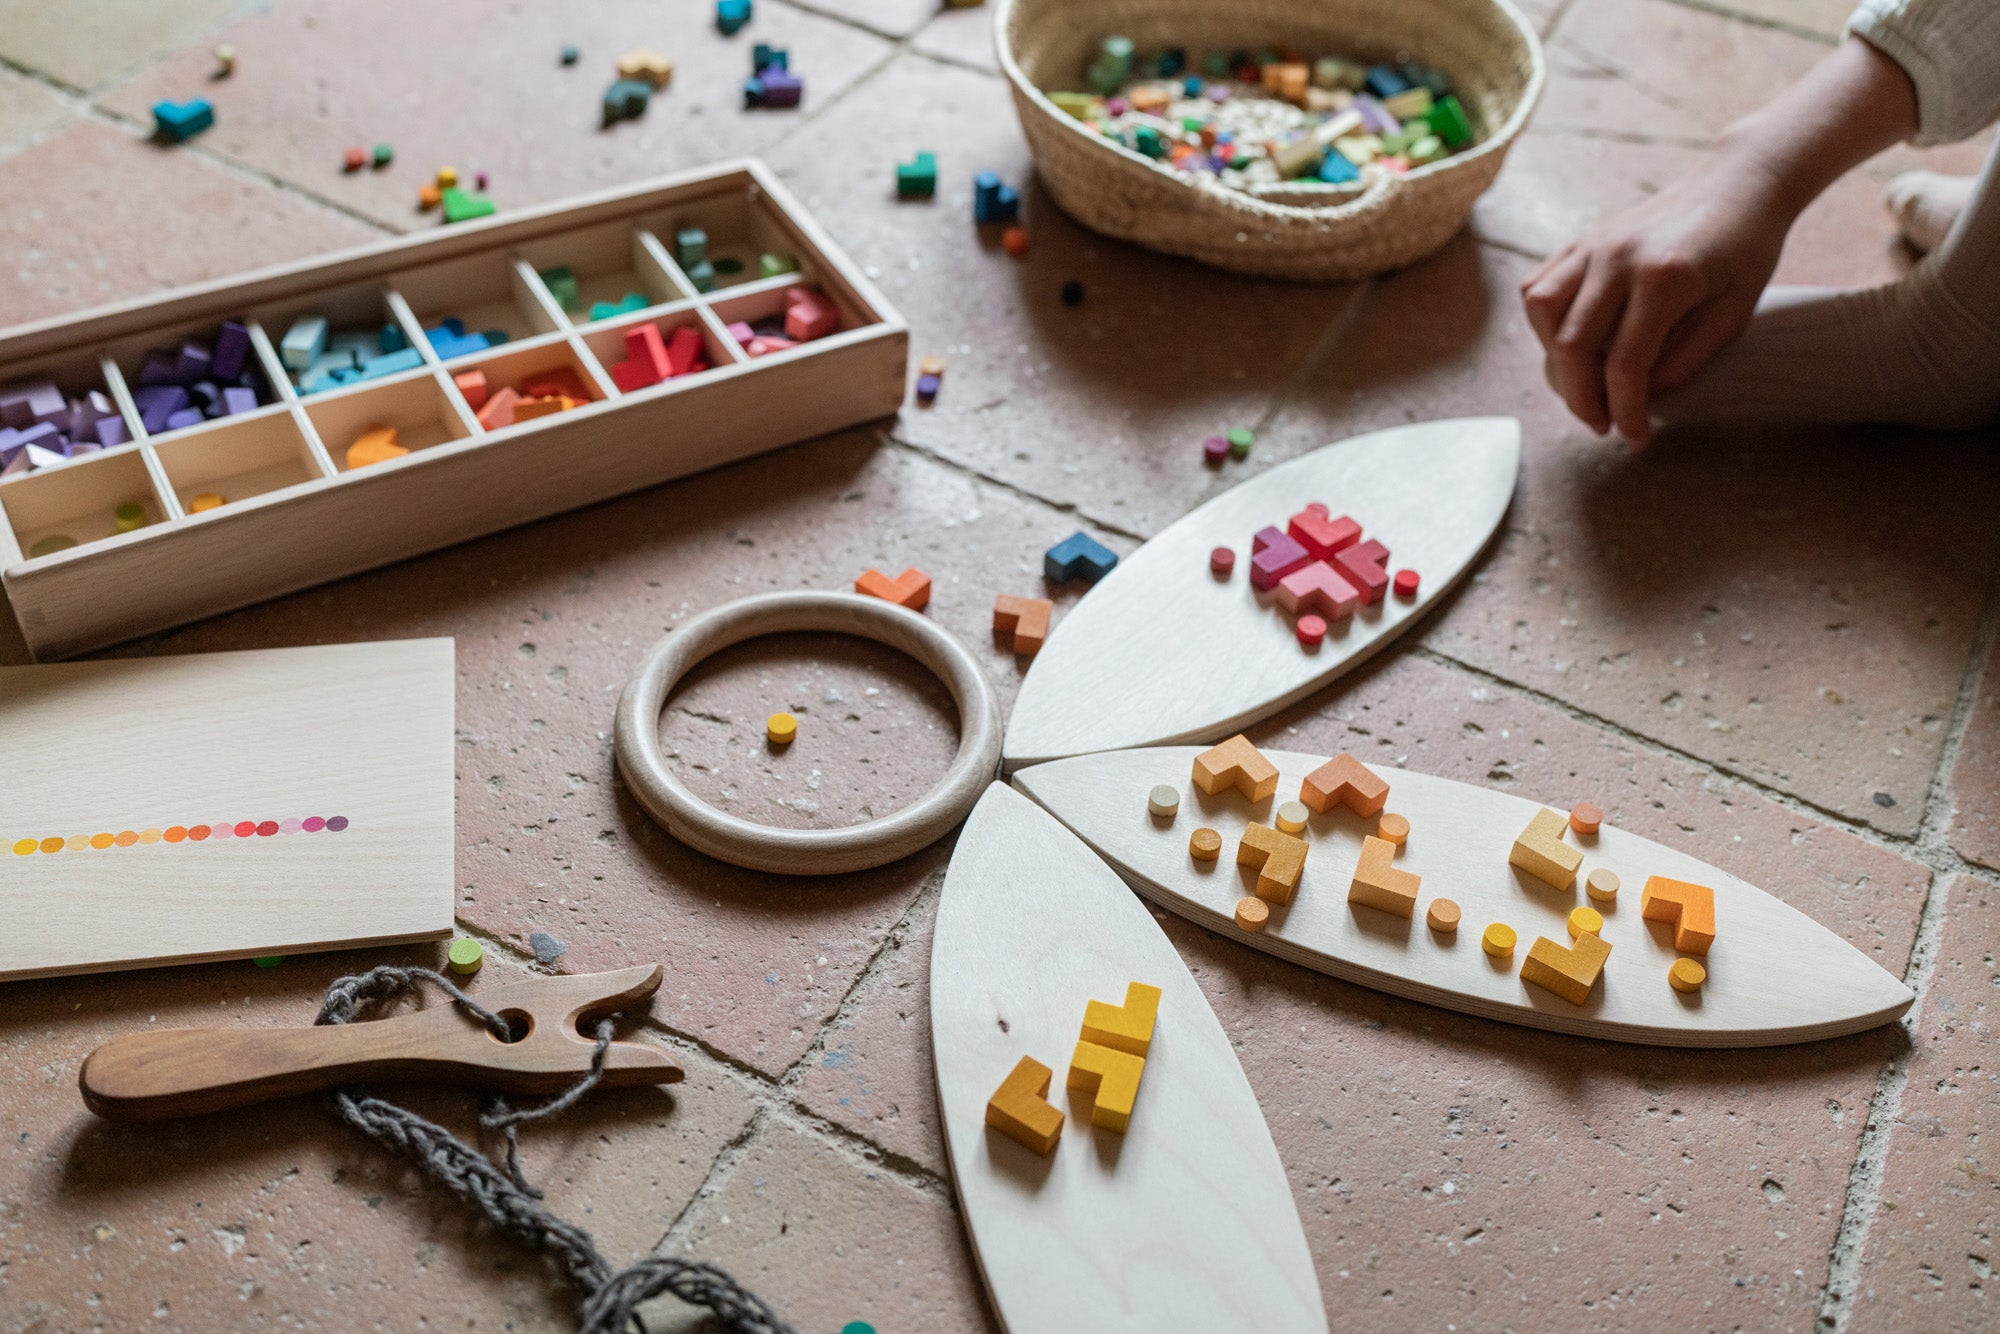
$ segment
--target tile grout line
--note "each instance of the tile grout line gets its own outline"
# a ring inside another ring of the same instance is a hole
[[[1840,1221],[1829,1257],[1828,1277],[1815,1312],[1817,1326],[1834,1334],[1844,1331],[1853,1311],[1852,1298],[1859,1289],[1865,1242],[1878,1208],[1887,1166],[1890,1133],[1898,1117],[1916,1047],[1917,1027],[1924,1014],[1944,930],[1947,900],[1951,882],[1968,871],[1935,876],[1919,919],[1904,980],[1918,997],[1900,1024],[1911,1039],[1907,1048],[1891,1059],[1879,1077],[1849,1177]],[[1954,706],[1916,837],[1918,843],[1941,851],[1938,861],[1967,867],[1948,841],[1955,804],[1954,774],[2000,628],[2000,573],[1990,576],[1979,627]]]

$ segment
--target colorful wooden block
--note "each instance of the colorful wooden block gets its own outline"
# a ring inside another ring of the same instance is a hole
[[[1586,880],[1586,893],[1591,900],[1602,903],[1610,903],[1615,902],[1620,886],[1619,877],[1607,868],[1600,867],[1592,870]]]
[[[1274,824],[1282,832],[1295,835],[1303,834],[1311,813],[1301,802],[1289,801],[1279,804],[1274,813]]]
[[[1697,994],[1706,980],[1706,971],[1703,964],[1694,959],[1683,958],[1676,960],[1669,970],[1668,977],[1670,985],[1675,991],[1685,994]]]
[[[1383,564],[1389,557],[1389,550],[1378,541],[1372,539],[1337,551],[1332,562],[1343,576],[1360,591],[1363,601],[1370,605],[1380,602],[1388,588],[1389,576]]]
[[[1177,814],[1180,798],[1179,792],[1169,784],[1158,784],[1149,791],[1147,802],[1149,814],[1156,818],[1171,821]]]
[[[1510,864],[1527,872],[1557,890],[1566,891],[1573,887],[1577,871],[1583,860],[1582,851],[1565,843],[1562,838],[1567,822],[1564,816],[1544,807],[1537,812],[1513,845],[1508,858]]]
[[[1461,908],[1452,900],[1443,897],[1433,899],[1427,908],[1426,917],[1427,925],[1434,931],[1440,934],[1455,934],[1461,918]]]
[[[1268,904],[1254,896],[1245,896],[1237,901],[1233,911],[1233,919],[1238,927],[1246,931],[1261,931],[1267,925],[1270,911]]]
[[[1246,826],[1239,842],[1236,858],[1237,865],[1251,867],[1259,872],[1255,892],[1259,898],[1281,904],[1290,902],[1298,887],[1309,848],[1304,840],[1271,827],[1253,823]]]
[[[1399,599],[1410,600],[1416,598],[1420,585],[1420,577],[1417,571],[1410,569],[1403,569],[1396,572],[1393,579],[1393,591]]]
[[[1309,649],[1314,649],[1323,642],[1327,632],[1327,624],[1324,618],[1317,614],[1307,613],[1299,616],[1294,623],[1294,634],[1300,644]]]
[[[666,345],[657,324],[645,323],[625,330],[623,337],[626,353],[626,360],[611,367],[612,378],[622,392],[631,392],[660,382],[675,374],[670,364]]]
[[[513,424],[515,417],[515,410],[521,399],[520,392],[508,385],[489,395],[484,405],[477,410],[477,419],[483,428],[489,431],[502,429]]]
[[[1365,836],[1348,895],[1349,902],[1361,904],[1408,920],[1413,917],[1420,876],[1393,866],[1396,844],[1371,835]]]
[[[1207,827],[1201,827],[1194,830],[1190,837],[1189,848],[1190,856],[1196,861],[1211,862],[1217,859],[1223,842],[1218,831]]]
[[[1406,845],[1410,830],[1409,821],[1403,815],[1392,813],[1384,813],[1379,818],[1376,831],[1376,836],[1399,847]]]
[[[1587,906],[1579,906],[1571,910],[1566,924],[1569,935],[1573,940],[1584,934],[1601,934],[1603,926],[1603,917],[1597,910]]]
[[[1218,578],[1226,580],[1231,576],[1235,562],[1235,555],[1232,548],[1219,545],[1211,550],[1209,561],[1210,572]]]
[[[1387,802],[1390,786],[1349,753],[1341,752],[1302,779],[1299,800],[1317,813],[1326,814],[1336,806],[1343,806],[1364,819],[1378,815]]]
[[[1093,584],[1106,575],[1117,565],[1117,554],[1079,530],[1045,552],[1044,569],[1045,579],[1053,583],[1078,580]]]
[[[1593,835],[1599,832],[1603,818],[1602,810],[1594,803],[1586,800],[1575,804],[1569,812],[1568,821],[1571,829],[1580,835]]]
[[[733,35],[750,21],[753,11],[752,0],[716,0],[716,26],[725,35]]]
[[[1577,937],[1571,947],[1565,948],[1545,937],[1537,937],[1519,973],[1523,982],[1534,984],[1575,1005],[1581,1006],[1586,1002],[1601,973],[1612,947],[1597,935],[1585,934]]]
[[[989,1100],[984,1123],[1039,1155],[1046,1156],[1053,1152],[1059,1140],[1065,1117],[1062,1111],[1053,1107],[1046,1099],[1052,1083],[1053,1070],[1028,1056],[1023,1056]]]
[[[601,106],[601,125],[608,127],[623,120],[636,119],[645,115],[653,89],[651,84],[642,80],[620,78],[611,83],[604,93]]]
[[[1095,1000],[1087,1001],[1080,1035],[1083,1040],[1141,1057],[1148,1055],[1162,993],[1160,988],[1135,981],[1129,983],[1125,1001],[1121,1006]]]
[[[157,137],[164,141],[176,143],[183,142],[211,127],[214,122],[213,108],[207,100],[198,98],[179,103],[160,101],[151,107]]]
[[[781,711],[767,717],[767,739],[771,744],[782,746],[791,744],[797,737],[798,727],[796,715]]]
[[[1087,1041],[1078,1041],[1065,1084],[1069,1090],[1093,1097],[1092,1123],[1099,1128],[1124,1133],[1128,1128],[1145,1064],[1144,1058]]]
[[[366,428],[347,450],[345,457],[346,467],[351,470],[408,455],[409,449],[400,446],[398,429],[390,425],[378,425]]]
[[[1279,580],[1275,597],[1282,608],[1297,615],[1315,614],[1330,622],[1351,615],[1360,601],[1360,592],[1328,563],[1315,560],[1296,569]]]
[[[1245,736],[1237,734],[1197,756],[1192,763],[1192,780],[1204,793],[1215,795],[1232,786],[1252,803],[1260,802],[1274,795],[1279,777],[1278,768],[1265,758]]]
[[[696,325],[687,324],[675,327],[666,337],[665,348],[668,376],[675,377],[707,368],[705,343],[701,331]]]
[[[916,568],[907,568],[893,580],[872,567],[855,580],[855,592],[889,601],[914,611],[920,610],[927,605],[931,592],[931,577]]]
[[[1360,525],[1350,517],[1330,518],[1326,507],[1314,505],[1290,518],[1287,527],[1287,534],[1303,546],[1313,560],[1325,561],[1338,551],[1358,542],[1362,530]]]
[[[446,188],[441,191],[443,221],[447,224],[459,223],[494,214],[497,208],[490,198],[455,188]]]
[[[1715,936],[1714,891],[1706,886],[1652,875],[1642,890],[1641,915],[1645,920],[1664,922],[1674,929],[1674,948],[1682,953],[1706,955],[1712,946]]]
[[[643,80],[656,90],[665,87],[670,83],[674,70],[673,62],[668,58],[649,49],[639,48],[626,53],[616,62],[616,70],[622,80]]]
[[[838,307],[822,293],[812,287],[794,287],[786,292],[785,332],[787,336],[797,342],[805,342],[824,337],[838,331],[841,322]]]
[[[1039,651],[1048,636],[1054,603],[1045,599],[1001,594],[996,596],[993,614],[993,627],[996,637],[1008,643],[1016,654],[1030,656]]]
[[[973,213],[976,224],[1010,224],[1018,221],[1019,199],[1017,191],[1003,184],[996,172],[979,172],[975,177]]]
[[[1265,591],[1272,589],[1284,578],[1307,564],[1311,558],[1304,546],[1274,526],[1268,526],[1253,535],[1250,577],[1253,587]]]
[[[1490,956],[1497,959],[1503,959],[1512,955],[1517,942],[1517,935],[1512,927],[1504,923],[1491,923],[1482,934],[1482,949]]]
[[[895,170],[895,184],[898,197],[906,199],[928,199],[934,197],[937,180],[936,156],[929,152],[918,152],[910,163],[897,163]]]

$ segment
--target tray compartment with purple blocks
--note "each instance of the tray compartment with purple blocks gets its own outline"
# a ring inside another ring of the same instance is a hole
[[[29,653],[42,661],[81,653],[894,413],[903,399],[909,336],[901,318],[762,163],[746,159],[0,333],[0,588]],[[833,331],[771,356],[750,357],[727,327],[783,322],[788,291],[812,288],[841,317]],[[699,331],[702,358],[648,380],[628,338],[645,325]],[[570,388],[514,421],[479,409],[482,394],[517,385],[524,398],[551,375]],[[393,427],[401,454],[372,448],[350,467],[349,449],[378,427]]]

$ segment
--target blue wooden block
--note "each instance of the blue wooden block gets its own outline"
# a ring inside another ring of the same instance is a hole
[[[1050,582],[1062,582],[1074,579],[1094,583],[1114,569],[1118,559],[1116,554],[1080,531],[1045,552],[1045,578]]]
[[[748,23],[752,16],[752,0],[716,0],[716,23],[719,30],[725,35],[732,35]]]
[[[1342,184],[1358,180],[1359,172],[1352,162],[1335,149],[1327,152],[1318,170],[1318,177],[1321,181],[1332,184]]]
[[[423,365],[421,353],[415,348],[406,348],[397,352],[384,354],[364,360],[361,364],[359,379],[371,379],[417,368]]]
[[[1018,191],[1003,184],[997,174],[989,171],[975,175],[974,210],[975,223],[1013,223],[1018,219],[1019,201]]]
[[[1375,65],[1368,69],[1365,80],[1365,86],[1369,92],[1379,99],[1393,96],[1408,89],[1412,85],[1397,70],[1385,65]]]
[[[171,142],[182,142],[209,128],[214,122],[213,108],[207,100],[196,98],[180,104],[161,100],[152,107],[156,135]]]

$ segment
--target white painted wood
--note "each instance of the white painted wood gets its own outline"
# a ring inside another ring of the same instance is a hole
[[[989,787],[959,836],[938,909],[931,970],[933,1044],[950,1161],[974,1249],[1000,1322],[1014,1334],[1066,1331],[1210,1334],[1224,1329],[1283,1334],[1327,1328],[1318,1283],[1282,1164],[1229,1040],[1182,961],[1145,908],[1076,837],[1021,795],[997,783]],[[1159,1016],[1129,1129],[1123,1136],[1091,1127],[1087,1101],[1070,1104],[1063,1086],[1088,999],[1122,1003],[1131,980],[1162,988]],[[984,1125],[986,1102],[1023,1054],[1054,1070],[1050,1099],[1068,1117],[1053,1155],[1044,1159]]]
[[[1561,893],[1507,864],[1511,845],[1540,805],[1526,799],[1421,773],[1369,766],[1392,787],[1386,809],[1408,817],[1413,831],[1395,865],[1423,877],[1412,923],[1346,901],[1362,835],[1375,827],[1343,809],[1310,819],[1308,858],[1301,886],[1290,906],[1271,905],[1269,924],[1261,933],[1238,930],[1231,912],[1255,878],[1233,860],[1245,824],[1270,823],[1273,804],[1297,797],[1301,779],[1326,757],[1265,750],[1282,773],[1275,797],[1253,806],[1231,790],[1213,798],[1192,785],[1189,772],[1200,747],[1164,747],[1076,757],[1022,770],[1014,782],[1108,859],[1140,893],[1189,919],[1298,964],[1395,994],[1506,1022],[1623,1041],[1685,1047],[1751,1047],[1812,1040],[1864,1030],[1897,1019],[1914,999],[1908,987],[1827,928],[1766,892],[1681,852],[1605,824],[1594,838],[1565,837],[1586,853],[1576,888]],[[1705,962],[1709,980],[1698,997],[1683,997],[1668,986],[1667,970],[1677,956],[1666,927],[1640,918],[1641,887],[1655,874],[1708,885],[1715,891],[1717,936]],[[1602,978],[1584,1006],[1574,1006],[1518,979],[1519,967],[1537,935],[1567,947],[1566,915],[1585,904],[1604,911],[1602,938],[1614,948]],[[1481,932],[1494,920],[1514,926],[1520,943],[1505,966],[1489,959],[1480,948]],[[1456,937],[1437,937],[1422,920],[1433,897],[1450,897],[1464,910]],[[1581,880],[1599,866],[1613,870],[1623,883],[1614,907],[1588,902]],[[1221,831],[1224,854],[1214,863],[1197,863],[1187,853],[1190,832],[1204,825]],[[1183,793],[1179,813],[1170,825],[1150,818],[1146,794],[1162,782]]]
[[[11,906],[0,939],[0,980],[445,937],[453,921],[454,648],[450,638],[0,668],[0,897]],[[23,840],[315,816],[348,818],[345,830],[17,854]]]
[[[1245,482],[1188,514],[1129,556],[1058,623],[1023,681],[1002,751],[1006,770],[1063,756],[1134,746],[1220,739],[1308,694],[1373,654],[1416,621],[1465,574],[1500,522],[1513,492],[1520,454],[1519,423],[1508,417],[1440,421],[1376,432],[1320,449]],[[1318,651],[1304,650],[1295,638],[1292,618],[1248,582],[1252,534],[1269,524],[1283,529],[1291,516],[1316,499],[1353,518],[1391,550],[1390,567],[1416,569],[1423,578],[1418,596],[1406,603],[1393,595],[1332,626]],[[1209,552],[1222,544],[1237,551],[1236,571],[1226,583],[1209,574]]]

